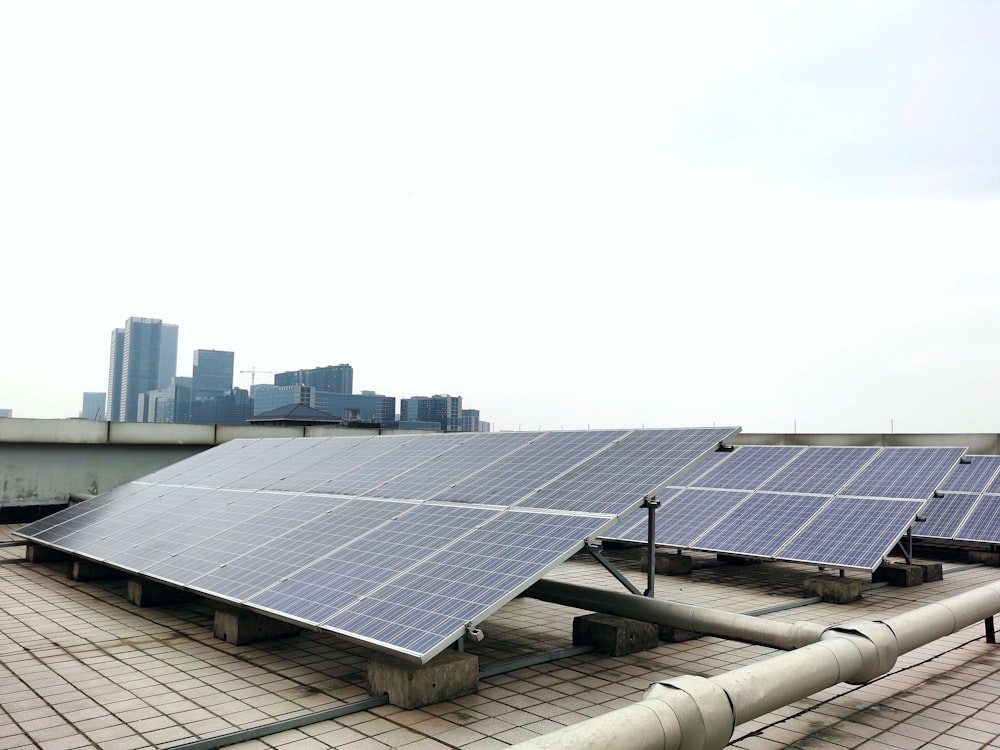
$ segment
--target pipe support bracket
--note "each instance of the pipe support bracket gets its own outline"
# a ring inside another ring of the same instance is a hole
[[[849,684],[863,684],[890,671],[895,664],[899,653],[898,641],[891,627],[884,623],[868,621],[850,621],[827,629],[820,640],[825,640],[829,637],[846,637],[852,639],[860,649],[871,652],[871,658],[863,658],[860,668],[843,677],[843,681]],[[865,641],[871,648],[862,648]]]

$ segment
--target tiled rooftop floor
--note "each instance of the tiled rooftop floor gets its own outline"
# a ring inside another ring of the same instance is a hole
[[[364,700],[368,651],[325,634],[312,633],[239,648],[212,637],[213,607],[208,603],[141,609],[126,602],[124,581],[73,582],[61,566],[23,563],[24,548],[0,548],[0,748],[17,748],[168,748]],[[482,679],[478,693],[413,711],[386,705],[235,744],[233,748],[364,749],[499,748],[637,701],[652,681],[682,674],[714,675],[770,656],[772,649],[704,636],[624,657],[582,654]],[[737,727],[730,747],[751,750],[788,747],[837,750],[844,748],[962,749],[1000,747],[1000,650],[986,643],[981,623],[901,657],[890,674],[862,686],[839,685]],[[829,624],[907,610],[1000,579],[1000,569],[945,563],[945,580],[908,589],[884,587],[867,590],[862,600],[848,605],[802,604],[802,582],[815,568],[777,563],[751,566],[722,566],[709,555],[695,555],[697,569],[689,576],[656,578],[657,598],[741,612],[782,604],[794,607],[765,616],[784,621],[807,620]],[[481,669],[527,655],[571,647],[573,617],[583,611],[519,597],[482,624],[487,639],[466,649],[479,654]],[[618,591],[623,587],[586,554],[562,565],[548,577]],[[640,590],[647,582],[631,555],[623,553],[613,559]],[[0,538],[10,538],[11,527],[0,527]]]

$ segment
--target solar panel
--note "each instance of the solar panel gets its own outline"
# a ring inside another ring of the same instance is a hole
[[[732,453],[719,452],[716,459],[708,469],[687,481],[688,486],[723,489],[738,489],[753,490],[759,487],[806,449],[802,447],[776,446],[741,446],[734,449]]]
[[[18,530],[19,536],[159,581],[320,630],[328,630],[360,643],[424,663],[528,586],[653,492],[669,495],[663,484],[732,435],[737,428],[678,430],[454,434],[234,440]]]
[[[961,492],[945,492],[943,497],[930,499],[922,509],[921,514],[926,520],[915,525],[913,531],[916,536],[950,539],[954,538],[966,516],[979,499],[979,494]]]
[[[907,531],[921,505],[927,501],[964,452],[963,448],[914,448],[741,446],[724,458],[713,457],[705,470],[689,469],[682,481],[688,483],[657,510],[656,544],[675,547],[872,570]],[[602,539],[643,542],[648,536],[646,519],[627,517],[603,534]],[[892,496],[863,499],[845,494],[848,489],[858,493],[898,493]],[[713,485],[742,489],[704,489]]]
[[[896,544],[909,524],[913,521],[923,502],[915,500],[892,500],[844,497],[835,497],[826,505],[785,545],[779,549],[776,556],[781,559],[839,567],[847,567],[873,570]]]
[[[1000,543],[1000,495],[987,493],[980,496],[979,500],[961,526],[955,533],[954,538],[960,540],[990,543]]]
[[[835,447],[819,446],[810,447],[801,453],[787,466],[774,477],[760,486],[761,490],[768,491],[830,495],[838,494],[844,486],[863,466],[874,458],[883,449],[872,447]]]
[[[774,557],[782,546],[822,507],[830,501],[829,497],[810,495],[795,495],[759,492],[750,496],[703,535],[694,540],[693,545],[705,550],[766,557]]]
[[[869,497],[928,499],[965,452],[965,448],[891,448],[883,449],[843,490],[840,494]]]
[[[991,486],[996,489],[995,483],[1000,475],[1000,456],[986,455],[966,455],[967,462],[959,463],[940,485],[939,490],[945,493],[950,492],[979,493],[990,490]]]

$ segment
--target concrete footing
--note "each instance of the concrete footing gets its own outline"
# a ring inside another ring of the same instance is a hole
[[[691,631],[669,626],[659,625],[658,630],[659,641],[675,643],[699,638],[700,634]]]
[[[759,558],[754,558],[737,555],[722,553],[717,553],[717,560],[722,563],[733,565],[757,565],[762,564],[763,560]]]
[[[686,575],[691,573],[692,569],[692,558],[688,555],[663,553],[665,554],[655,554],[654,573],[661,575]],[[640,567],[642,572],[648,572],[648,555],[643,555],[640,562]]]
[[[26,548],[25,554],[25,558],[28,562],[35,563],[43,563],[69,561],[75,558],[71,555],[62,551],[41,545],[29,543]]]
[[[591,645],[601,653],[612,656],[620,656],[655,648],[659,645],[658,626],[652,623],[600,613],[574,617],[573,628],[573,645]]]
[[[917,565],[891,562],[880,565],[872,574],[872,582],[885,582],[892,586],[905,587],[910,587],[918,585],[924,582],[924,569]]]
[[[820,596],[824,602],[839,603],[847,603],[859,600],[862,596],[862,579],[828,575],[818,575],[806,579],[804,583],[804,596],[809,597]]]
[[[215,610],[213,635],[219,639],[235,645],[245,645],[271,639],[292,636],[298,634],[300,628],[292,624],[245,610],[235,609]]]
[[[117,578],[124,576],[124,572],[99,563],[79,559],[75,559],[69,563],[67,574],[69,578],[75,581],[87,581],[104,579]]]
[[[923,561],[913,560],[912,564],[922,569],[923,573],[923,582],[931,582],[943,580],[943,566],[941,562],[931,561]]]
[[[191,599],[192,595],[185,591],[149,580],[135,579],[129,579],[127,586],[127,598],[130,603],[140,607],[151,607],[187,601]]]
[[[437,656],[427,664],[419,665],[388,657],[370,661],[368,665],[368,693],[373,696],[387,694],[391,704],[404,709],[414,709],[474,693],[478,688],[478,657],[473,654],[449,650]]]
[[[968,561],[971,563],[979,563],[994,566],[1000,566],[1000,553],[996,552],[981,550],[970,550],[968,553]]]

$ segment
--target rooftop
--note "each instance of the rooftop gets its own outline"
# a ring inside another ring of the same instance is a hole
[[[237,647],[212,636],[214,607],[209,601],[142,609],[127,602],[124,579],[82,583],[67,578],[64,564],[26,564],[22,547],[0,547],[0,743],[5,748],[101,748],[105,750],[154,747],[319,748],[498,749],[638,701],[651,682],[684,674],[712,676],[778,653],[770,648],[710,637],[670,644],[620,658],[591,653],[571,654],[573,617],[586,612],[523,597],[511,601],[482,624],[486,639],[465,649],[479,655],[482,675],[477,693],[413,711],[386,704],[367,708],[352,705],[366,700],[366,664],[373,653],[328,634],[303,631],[297,636]],[[926,748],[930,750],[996,747],[1000,739],[1000,660],[981,623],[901,656],[890,673],[862,686],[841,684],[737,727],[729,747],[750,750],[789,747],[820,749]],[[781,563],[739,566],[719,564],[714,555],[691,553],[696,566],[689,576],[656,576],[656,598],[738,612],[778,609],[762,617],[789,622],[805,620],[829,625],[899,613],[999,580],[998,568],[945,561],[943,580],[906,588],[872,585],[856,603],[831,604],[803,598],[803,579],[816,573],[815,566]],[[624,587],[590,557],[583,553],[560,565],[547,577],[620,592]],[[605,552],[633,584],[644,589],[646,580],[633,549]],[[272,732],[273,725],[341,708],[343,716]],[[193,743],[251,729],[261,730],[254,740],[240,734],[215,743]],[[561,658],[528,666],[525,658],[550,652]],[[0,527],[0,538],[13,539],[13,526]]]

